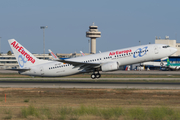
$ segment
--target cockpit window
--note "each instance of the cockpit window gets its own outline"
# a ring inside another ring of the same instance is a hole
[[[163,48],[167,48],[171,46],[168,45],[166,46],[162,46]]]

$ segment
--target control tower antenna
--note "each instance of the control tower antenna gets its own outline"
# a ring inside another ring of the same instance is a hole
[[[102,32],[98,31],[97,27],[98,29],[98,26],[95,26],[94,23],[94,21],[92,25],[93,26],[89,26],[89,31],[86,32],[86,37],[92,38],[91,39],[91,47],[90,54],[95,54],[96,52],[96,38],[97,38],[101,37],[101,33]]]

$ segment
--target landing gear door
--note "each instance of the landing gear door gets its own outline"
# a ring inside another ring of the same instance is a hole
[[[158,46],[154,46],[154,50],[155,54],[158,54],[159,50],[158,52]]]

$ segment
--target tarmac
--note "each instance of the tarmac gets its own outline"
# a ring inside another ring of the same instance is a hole
[[[91,78],[62,78],[49,78],[43,77],[45,78],[0,78],[0,87],[19,88],[102,88],[121,89],[180,89],[180,82],[174,83],[175,82],[171,82],[165,83],[167,82],[162,82],[162,80],[170,80],[168,81],[175,80],[180,80],[180,78],[104,78],[94,79],[94,81],[93,82]],[[116,71],[112,72],[106,72],[102,74],[154,74],[171,75],[180,74],[180,71]],[[132,82],[134,80],[161,80],[161,82]],[[16,71],[12,71],[0,70],[0,73],[17,73]],[[121,80],[125,81],[127,80],[131,80],[131,82],[115,82],[117,80]],[[114,82],[108,82],[105,80],[113,80]],[[91,82],[87,82],[90,80],[91,80]],[[51,81],[54,80],[56,81]]]

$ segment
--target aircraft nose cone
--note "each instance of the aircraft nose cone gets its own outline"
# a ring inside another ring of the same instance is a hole
[[[174,53],[177,52],[177,49],[175,48],[173,48]]]
[[[172,54],[178,51],[177,50],[177,49],[173,47],[172,46],[170,52],[171,50]]]

